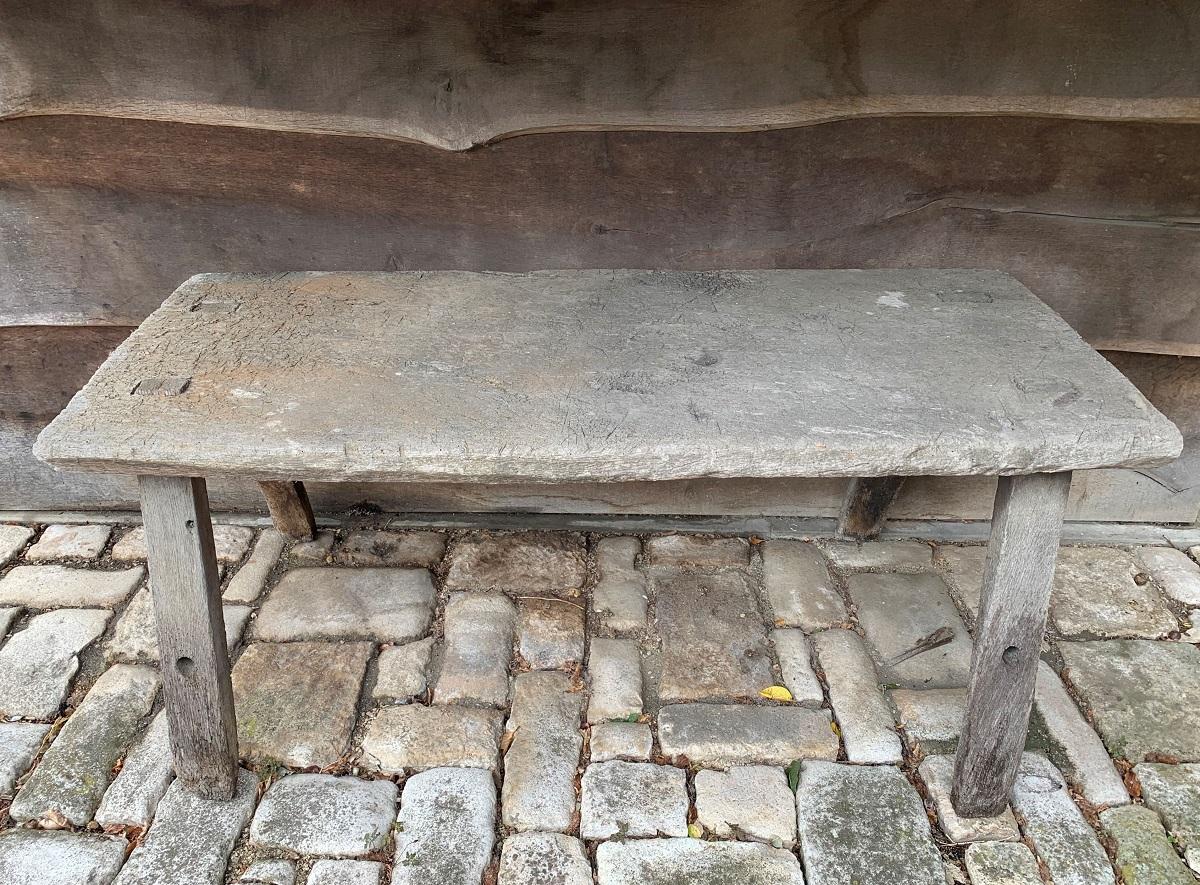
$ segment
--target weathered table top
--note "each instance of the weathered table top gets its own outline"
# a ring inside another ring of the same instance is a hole
[[[142,474],[241,475],[262,479],[539,481],[668,479],[710,476],[838,476],[1004,474],[1163,463],[1181,452],[1181,435],[1135,388],[1030,292],[1004,273],[941,270],[677,272],[591,270],[504,274],[456,272],[197,276],[181,286],[111,357],[38,440],[37,455],[60,467]]]

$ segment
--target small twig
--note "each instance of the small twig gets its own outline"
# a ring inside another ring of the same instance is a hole
[[[529,600],[552,600],[574,606],[582,611],[585,610],[584,606],[566,599],[552,596],[516,596],[514,598],[520,601]]]
[[[889,666],[894,666],[919,655],[950,643],[954,638],[954,631],[948,627],[942,627],[920,640],[909,649],[895,656],[887,662]]]

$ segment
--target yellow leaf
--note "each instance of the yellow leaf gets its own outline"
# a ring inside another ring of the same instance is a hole
[[[773,700],[778,701],[788,702],[793,700],[793,696],[787,688],[779,685],[775,685],[763,690],[760,694],[762,697]]]
[[[695,823],[688,824],[688,835],[690,838],[697,839],[701,838],[703,834],[703,828],[699,825]]]

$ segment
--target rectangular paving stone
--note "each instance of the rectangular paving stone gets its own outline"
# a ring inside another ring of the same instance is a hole
[[[1115,864],[1121,875],[1124,885],[1194,885],[1197,879],[1178,856],[1157,814],[1148,808],[1136,806],[1126,806],[1104,810],[1100,814],[1100,821],[1115,845],[1116,853]]]
[[[134,738],[141,722],[150,713],[159,685],[158,673],[150,668],[131,665],[116,665],[100,676],[44,754],[41,761],[18,794],[9,811],[15,821],[29,821],[59,814],[75,826],[84,826],[91,820],[112,777],[112,769]]]
[[[334,531],[318,531],[315,537],[309,541],[304,541],[293,544],[288,552],[287,557],[289,563],[308,565],[333,563],[332,550],[337,537]]]
[[[94,817],[101,826],[122,825],[145,827],[151,822],[158,804],[174,778],[173,762],[169,742],[169,730],[165,711],[160,711],[125,758],[121,769],[106,791]]]
[[[173,782],[160,804],[142,845],[134,850],[113,885],[222,885],[230,854],[239,835],[249,822],[255,805],[258,780],[251,772],[240,770],[234,797],[227,801],[202,799],[184,789],[180,781]]]
[[[266,528],[260,535],[248,559],[237,571],[230,580],[223,594],[223,600],[228,603],[252,603],[258,599],[272,570],[278,562],[286,546],[286,538],[275,528]]]
[[[1154,753],[1187,761],[1200,761],[1200,650],[1189,644],[1143,640],[1111,640],[1058,643],[1066,665],[1063,674],[1092,713],[1095,724],[1111,755],[1137,762]]]
[[[440,672],[434,690],[433,699],[436,704],[463,703],[503,707],[508,705],[509,677],[517,612],[512,603],[502,594],[453,593],[446,605],[443,620],[444,645]]]
[[[571,830],[576,809],[575,779],[583,742],[580,728],[583,694],[572,690],[571,679],[565,673],[547,671],[520,674],[516,679],[512,708],[506,727],[509,745],[504,757],[504,780],[501,796],[503,825],[521,832],[530,830],[564,832]]]
[[[146,575],[143,566],[115,571],[102,571],[56,565],[16,566],[0,580],[0,605],[17,605],[37,609],[46,609],[62,607],[92,607],[111,608],[125,601]]]
[[[7,885],[109,885],[117,874],[125,855],[127,841],[123,838],[80,833],[15,829],[0,834],[0,881]]]
[[[499,742],[504,714],[497,710],[453,705],[427,707],[415,704],[383,708],[368,725],[363,740],[363,764],[373,769],[389,773],[448,767],[465,767],[495,770],[499,760]]]
[[[597,851],[597,882],[601,885],[666,885],[673,883],[699,885],[804,885],[805,881],[801,866],[794,855],[787,851],[763,845],[738,842],[709,842],[693,839],[651,839],[601,843]]]
[[[809,632],[834,626],[844,622],[848,617],[844,602],[831,577],[825,555],[812,543],[790,540],[769,540],[762,545],[764,587],[777,626],[800,627]]]
[[[11,796],[17,780],[27,771],[51,726],[46,724],[19,722],[0,722],[0,796]]]
[[[0,607],[0,644],[8,634],[12,626],[24,611],[22,607]]]
[[[385,647],[379,654],[377,678],[371,694],[374,700],[385,702],[406,702],[419,695],[423,695],[427,690],[434,644],[432,636],[421,640],[403,645]]]
[[[742,538],[673,534],[646,539],[645,548],[648,563],[653,566],[743,567],[749,565],[750,547],[747,541]]]
[[[432,616],[435,593],[429,572],[423,569],[396,569],[300,568],[285,573],[261,607],[254,629],[255,638],[268,641],[369,639],[379,642],[406,642],[420,638],[427,633]]]
[[[518,652],[527,665],[534,669],[548,669],[571,668],[583,661],[585,632],[585,612],[582,606],[572,601],[549,598],[530,598],[519,601]]]
[[[875,653],[881,682],[905,688],[946,688],[966,686],[969,678],[972,644],[969,634],[940,577],[935,574],[854,574],[847,579],[849,593],[857,608],[858,621]],[[952,638],[948,643],[919,650],[937,631],[948,631]]]
[[[94,609],[62,609],[35,615],[23,629],[12,635],[0,649],[0,712],[7,716],[49,720],[57,716],[79,666],[78,655],[102,634],[110,615],[109,611]]]
[[[296,866],[293,861],[285,860],[261,860],[252,862],[238,878],[238,885],[296,885]]]
[[[879,690],[873,662],[861,638],[851,630],[833,629],[817,634],[813,639],[829,691],[832,707],[845,745],[848,761],[858,763],[898,763],[903,757],[901,742],[895,730],[891,712]]]
[[[929,796],[933,801],[941,829],[950,842],[957,844],[988,841],[1016,841],[1020,838],[1016,821],[1010,809],[1006,808],[1003,813],[991,817],[971,818],[960,817],[954,809],[950,797],[953,779],[954,757],[947,755],[933,755],[924,759],[919,766],[919,773]]]
[[[0,567],[4,566],[15,559],[25,547],[34,534],[34,530],[26,526],[6,524],[0,524]]]
[[[968,845],[965,854],[965,863],[972,885],[1043,885],[1043,881],[1035,858],[1029,848],[1019,842],[985,842]]]
[[[1148,582],[1138,583],[1135,579],[1141,572],[1132,554],[1120,549],[1099,547],[1060,547],[1055,571],[1050,612],[1051,623],[1062,636],[1076,638],[1160,638],[1178,629],[1179,623],[1154,585]],[[1172,550],[1187,560],[1186,555]]]
[[[932,836],[922,800],[900,770],[890,766],[858,766],[807,760],[802,767],[797,799],[799,837],[809,885],[845,885],[850,882],[877,885],[944,885],[946,880],[941,858]]]
[[[677,760],[685,757],[694,765],[716,768],[747,764],[758,764],[785,767],[798,759],[837,759],[838,741],[832,729],[829,712],[798,707],[698,704],[664,706],[659,715],[659,741],[663,755]]]
[[[595,550],[598,577],[592,593],[592,607],[601,628],[620,634],[644,630],[647,619],[647,578],[634,564],[641,551],[641,541],[632,537],[609,537],[598,540]]]
[[[983,574],[988,549],[986,545],[967,546],[939,545],[935,548],[934,559],[942,570],[951,594],[968,623],[973,624],[978,615],[981,597]]]
[[[440,562],[446,547],[445,536],[441,533],[424,531],[408,532],[365,530],[350,532],[333,557],[338,564],[359,567],[368,566],[383,567],[414,566],[432,569]]]
[[[252,863],[237,879],[237,885],[296,885],[296,873],[295,864],[290,860],[280,859],[278,860],[263,860]]]
[[[587,671],[590,681],[591,694],[587,712],[587,722],[594,723],[624,719],[641,714],[643,707],[643,684],[640,654],[636,640],[596,639],[591,640]]]
[[[591,726],[589,743],[590,761],[595,762],[623,759],[634,761],[648,761],[652,752],[653,738],[649,725],[641,722],[604,722]]]
[[[254,530],[248,527],[242,526],[217,524],[213,526],[215,553],[219,563],[233,564],[241,561],[254,537]],[[147,555],[144,526],[137,526],[125,534],[115,545],[111,554],[112,560],[120,562],[146,561]]]
[[[305,885],[381,885],[386,867],[383,863],[371,861],[322,859],[314,863]]]
[[[1059,748],[1069,764],[1066,773],[1070,782],[1077,787],[1091,804],[1114,806],[1127,804],[1130,800],[1122,778],[1115,767],[1098,735],[1081,713],[1057,675],[1047,663],[1039,661],[1035,687],[1034,703],[1050,737]]]
[[[440,768],[413,775],[404,785],[398,823],[392,885],[478,885],[491,859],[494,845],[496,792],[491,773],[480,769]]]
[[[947,689],[926,689],[922,690],[898,689],[889,692],[889,697],[894,707],[904,740],[914,752],[918,747],[926,754],[953,753],[956,749],[965,715],[967,691],[964,687]]]
[[[112,526],[97,524],[69,525],[58,524],[47,526],[38,540],[24,555],[27,562],[41,562],[65,559],[93,560],[98,558],[103,551],[112,530]]]
[[[932,548],[923,541],[871,541],[862,543],[831,541],[823,541],[820,545],[838,569],[849,571],[880,571],[913,572],[932,569]]]
[[[1028,753],[1023,756],[1012,796],[1013,809],[1022,817],[1024,834],[1031,840],[1038,855],[1047,866],[1055,882],[1061,885],[1105,885],[1116,882],[1111,865],[1095,834],[1072,799],[1061,775],[1044,757]]]
[[[572,533],[528,532],[507,534],[485,533],[469,533],[455,540],[451,545],[448,557],[450,563],[444,584],[448,590],[498,591],[524,595],[539,594],[578,595],[586,580],[586,555],[582,537]]]
[[[1194,609],[1188,612],[1187,619],[1190,623],[1190,628],[1180,635],[1180,641],[1196,644],[1200,643],[1200,609]],[[2,626],[3,617],[0,613],[0,626]]]
[[[586,840],[596,839],[665,836],[686,837],[688,833],[688,817],[689,803],[684,770],[670,766],[618,761],[589,764],[581,780],[580,837]]]
[[[593,885],[592,869],[582,842],[576,838],[556,833],[515,833],[504,840],[498,872],[498,885]]]
[[[286,776],[272,784],[260,802],[250,826],[250,844],[257,847],[313,855],[359,857],[381,850],[389,843],[398,799],[397,786],[389,780],[366,780],[355,777],[304,773]]]
[[[137,592],[118,620],[113,636],[105,645],[105,658],[109,661],[157,663],[160,659],[156,622],[150,588],[143,588]],[[230,654],[236,649],[252,611],[251,607],[240,605],[223,605],[223,612],[226,640]]]
[[[824,701],[824,692],[812,666],[808,641],[803,632],[797,629],[775,629],[770,636],[780,663],[784,687],[788,688],[795,702],[807,706],[821,706]]]
[[[1134,771],[1141,786],[1144,803],[1161,816],[1170,832],[1184,851],[1185,858],[1194,873],[1200,876],[1200,764],[1144,763],[1135,766]]]
[[[703,770],[696,773],[694,780],[696,820],[705,830],[723,838],[737,838],[764,842],[778,848],[792,848],[796,839],[795,797],[790,789],[784,769],[777,767],[748,765],[733,767],[725,772]]]
[[[758,697],[760,692],[774,683],[769,646],[750,578],[741,572],[731,571],[703,574],[687,571],[665,570],[653,576],[656,594],[655,627],[662,640],[660,695],[663,702],[718,700],[750,700]]]
[[[1200,567],[1182,551],[1167,547],[1145,546],[1137,549],[1136,553],[1138,560],[1154,580],[1159,583],[1167,594],[1179,602],[1191,606],[1200,605]]]
[[[347,751],[357,712],[357,702],[372,649],[370,642],[338,644],[310,642],[280,644],[258,643],[249,645],[234,666],[232,676],[240,749],[242,757],[299,768],[331,766]]]

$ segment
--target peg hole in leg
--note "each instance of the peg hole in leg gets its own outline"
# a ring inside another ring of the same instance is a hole
[[[1015,665],[1019,660],[1020,654],[1019,650],[1016,646],[1010,645],[1002,652],[1002,659],[1006,665]]]
[[[185,525],[187,529],[192,530],[195,528],[195,521],[190,519],[186,521]]]
[[[187,677],[191,676],[195,669],[195,665],[194,660],[186,656],[178,658],[175,665],[177,670],[182,676]]]

